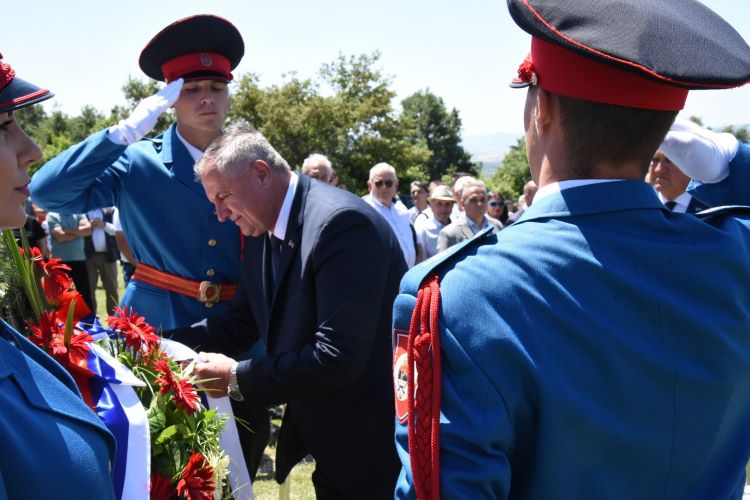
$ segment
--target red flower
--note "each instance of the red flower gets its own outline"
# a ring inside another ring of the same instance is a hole
[[[170,479],[163,476],[157,473],[152,473],[150,480],[150,500],[171,500],[176,494],[176,490],[172,485]]]
[[[126,344],[138,350],[145,346],[148,351],[157,346],[159,342],[159,336],[154,334],[155,328],[146,323],[145,318],[134,312],[131,307],[129,313],[124,308],[116,307],[114,316],[108,316],[107,320],[110,327],[119,331],[124,338]]]
[[[79,292],[75,290],[70,289],[60,293],[58,300],[59,304],[57,307],[57,317],[59,321],[66,323],[70,305],[74,299],[75,301],[75,307],[73,315],[73,321],[78,322],[83,318],[91,314],[91,311],[83,298]]]
[[[154,368],[163,375],[155,380],[156,383],[160,385],[160,394],[172,393],[174,400],[176,406],[190,415],[197,410],[200,402],[200,398],[195,389],[192,383],[184,379],[176,379],[170,368],[166,359],[161,358],[154,361]]]
[[[211,500],[215,487],[213,481],[213,471],[204,458],[200,453],[193,452],[185,468],[177,485],[177,492],[180,496],[189,500]]]
[[[28,328],[31,335],[29,338],[33,343],[61,362],[67,359],[67,348],[64,343],[64,328],[58,321],[54,312],[44,312],[36,324],[29,322]]]
[[[68,273],[71,270],[69,266],[60,263],[61,259],[53,258],[45,262],[41,259],[35,261],[42,272],[42,288],[47,299],[52,305],[59,305],[62,294],[70,289],[73,283],[72,279]]]
[[[90,349],[89,342],[93,342],[93,338],[85,331],[74,329],[71,336],[68,347],[68,358],[71,364],[84,368],[87,368],[87,353]]]

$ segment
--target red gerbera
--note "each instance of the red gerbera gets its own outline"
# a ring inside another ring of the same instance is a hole
[[[53,305],[58,305],[63,294],[70,289],[73,283],[72,279],[68,273],[72,270],[70,267],[61,263],[61,259],[53,258],[45,262],[41,259],[35,261],[42,272],[42,288],[49,303]]]
[[[70,304],[75,300],[73,317],[73,321],[76,322],[91,314],[91,311],[83,298],[79,292],[75,290],[70,289],[62,292],[59,296],[58,300],[59,304],[57,307],[57,316],[59,321],[63,322],[67,321]]]
[[[141,350],[144,345],[148,351],[157,346],[159,342],[159,336],[154,334],[155,328],[146,323],[145,318],[135,313],[131,307],[129,313],[124,308],[116,307],[114,316],[108,316],[107,320],[110,327],[119,331],[124,338],[126,344],[137,350]]]
[[[197,410],[200,402],[200,398],[193,384],[184,379],[177,379],[174,375],[166,359],[161,358],[154,361],[154,367],[162,376],[156,379],[156,383],[160,385],[160,394],[172,393],[174,400],[176,406],[187,413],[191,414]]]
[[[28,339],[59,361],[64,361],[67,357],[67,348],[64,343],[64,327],[58,321],[54,312],[43,312],[37,324],[28,322],[28,328],[31,335]]]
[[[177,492],[180,496],[189,500],[211,500],[215,487],[213,481],[213,470],[200,453],[193,452],[185,468],[177,485]]]
[[[152,473],[150,480],[150,500],[170,500],[176,495],[176,491],[169,478],[167,478],[157,473]]]

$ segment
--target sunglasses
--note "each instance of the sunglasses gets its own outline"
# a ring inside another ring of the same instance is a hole
[[[373,183],[377,188],[381,188],[384,184],[387,188],[391,188],[394,184],[394,180],[378,180]]]
[[[504,201],[492,200],[487,204],[492,207],[499,207],[504,205]]]

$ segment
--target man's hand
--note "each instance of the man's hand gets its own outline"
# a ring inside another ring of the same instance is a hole
[[[90,220],[91,227],[94,228],[103,228],[105,224],[103,220],[98,218],[95,218]]]
[[[127,145],[138,141],[152,130],[161,114],[175,103],[179,96],[184,80],[180,78],[165,86],[158,93],[143,100],[138,104],[129,117],[112,126],[108,131],[110,140],[118,144]]]
[[[206,391],[208,396],[215,398],[227,396],[230,372],[236,361],[226,356],[216,353],[208,353],[200,352],[194,367],[194,373],[199,381],[207,380],[199,383],[200,388]]]

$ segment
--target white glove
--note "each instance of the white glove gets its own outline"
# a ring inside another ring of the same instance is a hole
[[[154,95],[144,99],[138,104],[129,117],[110,127],[108,131],[108,138],[115,143],[123,145],[131,144],[141,139],[152,130],[161,114],[171,106],[178,99],[184,79],[180,78],[167,85]]]
[[[677,120],[673,125],[658,150],[665,155],[687,175],[698,181],[706,183],[716,183],[725,179],[729,174],[729,163],[734,157],[738,148],[738,140],[730,133],[718,133],[704,128],[689,120]]]

